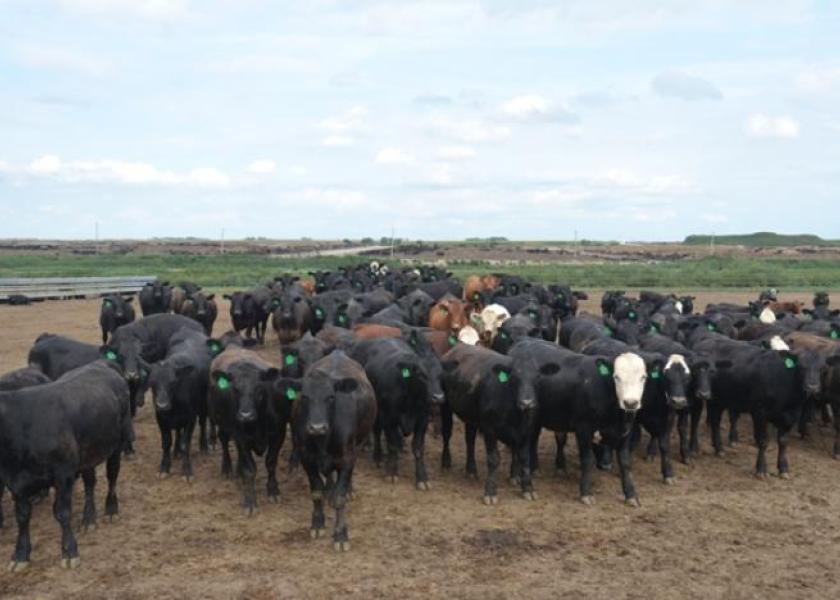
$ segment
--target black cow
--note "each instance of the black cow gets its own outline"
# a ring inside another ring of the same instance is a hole
[[[211,294],[207,295],[200,291],[186,296],[180,310],[180,314],[201,324],[206,335],[212,335],[212,329],[218,314],[218,309],[215,300],[215,294]]]
[[[159,471],[159,478],[165,478],[170,474],[171,464],[172,434],[175,430],[176,457],[179,453],[182,458],[182,475],[189,484],[194,476],[191,461],[191,442],[196,420],[200,418],[200,432],[199,443],[202,451],[207,452],[206,420],[207,416],[207,390],[210,364],[212,357],[207,337],[202,333],[186,329],[182,329],[171,337],[164,359],[151,365],[148,385],[152,392],[156,418],[161,435],[162,456]]]
[[[530,500],[535,499],[530,470],[529,443],[537,409],[534,373],[518,367],[512,358],[482,347],[458,344],[443,357],[443,380],[446,399],[441,410],[443,447],[442,468],[451,468],[451,456],[449,446],[452,430],[454,413],[464,422],[467,453],[467,476],[478,477],[475,456],[475,441],[477,433],[481,432],[485,445],[487,461],[487,478],[485,482],[484,503],[488,505],[498,504],[497,475],[500,459],[497,444],[499,440],[511,448],[519,468],[519,479],[523,496]]]
[[[639,505],[632,476],[629,439],[637,411],[642,407],[643,392],[647,375],[644,361],[637,355],[631,353],[623,354],[613,360],[598,356],[585,356],[541,340],[524,339],[513,346],[508,354],[514,359],[529,364],[539,375],[536,388],[539,408],[537,426],[556,432],[558,441],[557,470],[565,471],[564,447],[567,432],[575,432],[581,463],[580,498],[584,504],[593,505],[592,476],[595,461],[595,444],[602,442],[617,453],[623,491],[626,503],[633,506]],[[534,434],[531,452],[535,456],[538,436]]]
[[[505,320],[499,328],[491,346],[493,350],[502,354],[507,354],[508,350],[519,340],[527,337],[534,338],[541,338],[541,332],[538,326],[530,316],[522,315],[517,315]]]
[[[334,546],[337,551],[349,551],[350,545],[345,513],[347,497],[352,492],[352,478],[357,449],[370,436],[376,417],[377,404],[374,391],[362,367],[341,351],[335,351],[313,365],[303,379],[302,394],[293,407],[292,428],[296,449],[300,452],[301,460],[308,477],[313,505],[310,534],[313,539],[321,537],[325,530],[324,495],[328,490],[336,513],[333,535]],[[333,473],[337,473],[336,482],[325,490],[325,480],[328,487]]]
[[[282,365],[281,372],[284,377],[302,378],[307,370],[316,362],[333,351],[334,346],[316,337],[312,336],[311,332],[307,332],[300,340],[282,347]]]
[[[163,281],[155,280],[154,282],[146,283],[139,293],[139,299],[143,316],[147,316],[155,314],[169,313],[171,306],[172,289],[168,281]]]
[[[32,367],[25,367],[5,374],[0,377],[0,392],[12,391],[52,382],[44,373],[37,369]],[[0,478],[0,528],[3,528],[4,518],[2,508],[2,496],[6,486]]]
[[[251,338],[254,330],[256,329],[257,340],[260,340],[260,333],[259,322],[257,318],[258,312],[258,307],[256,302],[252,293],[239,291],[231,294],[224,294],[223,298],[229,301],[230,305],[229,311],[233,330],[237,332],[245,331],[246,338]]]
[[[337,290],[317,294],[310,299],[312,313],[310,331],[315,336],[324,326],[334,324],[335,320],[335,315],[339,307],[349,301],[353,294],[350,290]]]
[[[100,312],[100,325],[102,332],[102,338],[103,344],[107,343],[108,337],[111,334],[120,326],[133,322],[135,319],[135,312],[132,303],[133,297],[125,297],[116,294],[104,296]]]
[[[430,372],[409,343],[401,339],[385,338],[356,342],[350,352],[350,357],[362,365],[368,378],[374,389],[377,400],[377,417],[374,428],[374,459],[378,465],[382,462],[381,432],[385,434],[388,454],[386,466],[386,474],[392,483],[396,481],[398,472],[398,453],[402,445],[402,438],[412,435],[412,452],[415,459],[415,483],[418,490],[429,490],[428,478],[424,460],[425,436],[432,405],[444,402],[439,373]],[[415,345],[426,342],[423,337],[414,332],[411,338]]]
[[[55,488],[54,514],[62,529],[61,565],[67,569],[79,566],[79,554],[71,522],[72,487],[80,473],[85,481],[85,503],[82,524],[86,527],[94,525],[96,518],[94,501],[95,469],[98,464],[107,462],[108,491],[105,512],[111,518],[118,513],[116,485],[120,467],[121,451],[132,435],[128,388],[116,365],[111,365],[104,361],[98,361],[67,374],[55,382],[10,392],[0,392],[0,480],[4,481],[14,495],[19,537],[9,567],[10,571],[21,571],[29,565],[31,550],[29,530],[33,496],[50,486]]]
[[[276,332],[281,345],[291,343],[301,338],[307,330],[311,329],[313,313],[304,290],[297,285],[283,292],[279,297],[275,297],[272,302],[272,325]]]
[[[278,455],[284,441],[292,402],[296,397],[299,384],[282,377],[279,370],[265,361],[252,351],[231,347],[214,359],[210,368],[211,383],[208,398],[208,409],[211,420],[217,425],[222,449],[222,475],[229,478],[232,474],[232,466],[228,442],[233,438],[238,454],[237,474],[241,477],[243,498],[243,514],[251,517],[257,510],[255,485],[256,467],[252,453],[260,456],[265,455],[265,465],[268,476],[267,491],[269,502],[279,502],[279,487],[276,476]]]

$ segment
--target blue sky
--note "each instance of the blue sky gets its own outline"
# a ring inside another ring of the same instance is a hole
[[[672,240],[694,233],[770,230],[840,236],[840,4],[791,0],[598,1],[480,0],[266,2],[259,0],[0,0],[0,237],[90,238],[97,221],[102,237],[200,236],[320,238],[396,235],[407,238],[440,239],[501,235],[517,239],[571,239]]]

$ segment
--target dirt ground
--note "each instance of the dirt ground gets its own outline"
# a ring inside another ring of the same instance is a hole
[[[266,503],[264,470],[258,475],[260,513],[249,519],[240,514],[237,484],[219,477],[220,453],[196,458],[196,480],[191,486],[178,477],[158,481],[159,435],[149,401],[136,420],[138,457],[124,464],[119,483],[121,519],[78,535],[82,564],[75,572],[59,568],[59,528],[46,501],[35,507],[32,523],[33,561],[23,574],[0,573],[0,598],[288,598],[355,597],[366,598],[555,598],[565,594],[572,598],[837,598],[840,590],[840,464],[830,457],[831,431],[818,427],[811,441],[794,440],[791,450],[792,481],[753,479],[754,448],[744,443],[721,459],[713,457],[704,430],[701,456],[691,468],[676,462],[677,484],[668,488],[660,480],[658,463],[647,463],[637,455],[635,475],[642,506],[635,509],[624,506],[616,474],[596,473],[596,506],[586,508],[577,499],[577,452],[568,451],[571,479],[561,479],[552,472],[553,442],[544,435],[540,456],[544,469],[536,481],[538,501],[526,502],[506,483],[500,488],[500,504],[489,508],[481,503],[483,482],[465,478],[461,429],[453,439],[454,467],[450,473],[439,470],[440,440],[430,435],[427,445],[432,491],[414,491],[408,457],[401,461],[402,478],[395,484],[386,483],[366,454],[356,466],[356,496],[347,510],[353,550],[336,554],[329,539],[309,540],[310,498],[303,473],[286,474],[287,445],[281,453],[281,504]],[[98,300],[45,302],[27,307],[0,306],[0,368],[3,372],[25,365],[28,349],[37,335],[47,330],[98,343]],[[0,557],[10,556],[16,535],[9,494],[2,501],[8,524],[0,533]],[[699,294],[698,307],[710,300],[743,301],[755,294]],[[80,522],[82,497],[79,483],[74,498],[74,523]],[[104,504],[104,472],[100,472],[97,500],[100,513]],[[227,328],[226,306],[221,306],[217,333]],[[277,344],[273,338],[262,353],[276,360]],[[742,419],[742,439],[751,440],[749,418]],[[479,471],[484,476],[483,449],[479,442]]]

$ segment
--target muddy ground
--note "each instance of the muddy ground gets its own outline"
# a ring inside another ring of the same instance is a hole
[[[453,471],[440,472],[440,440],[430,436],[427,445],[432,491],[414,491],[408,457],[401,459],[403,477],[394,485],[385,482],[368,455],[361,458],[356,469],[357,494],[348,511],[353,550],[342,555],[333,551],[330,540],[309,540],[310,499],[302,471],[289,475],[281,468],[281,504],[266,504],[263,470],[258,477],[260,513],[251,519],[240,515],[237,485],[219,477],[220,453],[196,459],[196,480],[191,486],[177,477],[158,481],[159,435],[148,401],[136,420],[138,458],[124,463],[119,485],[122,518],[78,537],[82,561],[80,569],[66,572],[59,567],[59,530],[47,501],[37,506],[32,519],[33,561],[27,573],[0,573],[0,598],[306,598],[335,597],[386,598],[554,598],[567,594],[571,598],[836,598],[840,589],[840,463],[830,458],[830,430],[818,427],[811,442],[794,441],[791,449],[792,481],[753,479],[754,448],[744,443],[721,459],[712,456],[704,429],[701,456],[692,468],[676,463],[678,483],[670,488],[661,483],[658,463],[647,463],[638,455],[634,470],[642,507],[634,509],[623,505],[616,474],[596,473],[596,506],[586,507],[578,502],[576,452],[569,452],[571,479],[560,479],[547,467],[535,482],[540,499],[528,503],[506,484],[501,487],[499,506],[482,505],[482,482],[465,478],[461,429],[456,430]],[[45,302],[27,307],[0,306],[0,370],[24,366],[28,349],[37,335],[47,330],[98,343],[98,300]],[[11,555],[15,533],[8,494],[2,500],[8,527],[0,532],[0,559]],[[698,307],[711,299],[742,302],[753,295],[730,293],[698,294]],[[540,455],[544,468],[552,465],[553,443],[544,435]],[[81,520],[82,492],[79,483],[74,498],[74,522]],[[97,497],[100,512],[104,502],[104,475],[101,471]],[[271,359],[278,356],[274,338],[262,352]],[[225,331],[228,321],[223,305],[216,332]],[[743,440],[751,439],[749,418],[741,422]],[[479,471],[484,476],[483,449],[479,442]],[[281,466],[288,456],[288,446],[281,453]]]

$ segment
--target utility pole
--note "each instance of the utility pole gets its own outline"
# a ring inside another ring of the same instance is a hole
[[[395,232],[393,226],[392,227],[391,236],[390,253],[390,257],[393,258],[394,254],[394,248]]]
[[[98,255],[99,253],[99,230],[98,221],[95,221],[95,254]]]
[[[225,230],[224,227],[221,231],[220,253],[222,255],[224,255],[225,249]]]

